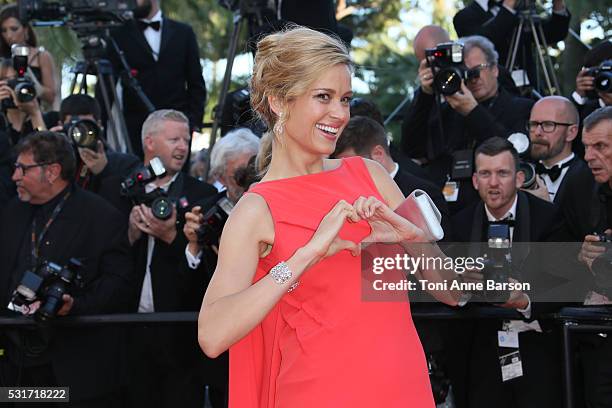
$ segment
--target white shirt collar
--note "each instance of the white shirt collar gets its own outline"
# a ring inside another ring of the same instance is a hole
[[[484,11],[488,11],[489,9],[488,4],[488,0],[475,0],[475,1]]]
[[[569,162],[571,160],[575,157],[575,154],[572,152],[567,156],[554,164],[551,167],[545,166],[547,168],[551,168],[557,165],[560,167],[565,163]]]
[[[506,214],[500,218],[499,219],[495,218],[489,210],[486,204],[485,202],[485,210],[487,217],[488,221],[497,221],[509,218],[513,220],[516,220],[516,210],[518,198],[518,194],[515,194],[515,198],[513,203],[511,207]]]
[[[149,183],[145,185],[145,191],[148,193],[154,190],[159,187],[160,188],[167,192],[171,184],[175,181],[178,176],[180,172],[177,172],[169,181],[164,184],[160,186],[156,185],[154,181]]]
[[[391,178],[394,178],[397,174],[399,170],[399,164],[395,162],[394,163],[394,170],[391,172],[390,173]]]

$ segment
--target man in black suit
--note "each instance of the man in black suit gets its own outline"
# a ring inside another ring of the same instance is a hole
[[[135,77],[156,109],[173,109],[181,111],[188,117],[191,131],[200,128],[202,121],[206,96],[206,90],[201,68],[198,45],[195,34],[190,26],[170,19],[162,15],[158,0],[137,0],[138,8],[133,12],[137,20],[131,20],[111,33],[119,48],[123,51],[128,64],[135,73]],[[149,113],[145,106],[134,91],[124,83],[123,88],[123,107],[128,131],[134,153],[142,159],[143,153],[140,141],[142,124]],[[109,47],[109,58],[117,73],[124,69],[113,47]]]
[[[572,144],[578,133],[579,121],[579,115],[574,105],[566,98],[559,96],[551,96],[540,99],[534,106],[531,112],[528,127],[531,144],[531,158],[536,161],[536,172],[544,183],[538,181],[537,194],[542,198],[552,202],[562,211],[566,208],[566,201],[572,199],[568,193],[571,184],[576,183],[592,188],[594,181],[592,174],[584,161],[572,152]],[[583,223],[579,220],[567,219],[566,224],[573,235],[572,239],[579,242],[583,239],[582,231],[575,225]]]
[[[507,0],[499,1],[475,0],[456,14],[453,20],[454,26],[459,36],[481,35],[487,37],[492,41],[500,55],[500,62],[502,66],[506,64],[509,51],[512,45],[513,34],[520,21],[520,12],[517,7],[521,0]],[[570,19],[570,15],[563,0],[553,0],[553,11],[551,17],[542,22],[542,27],[548,44],[554,44],[564,39],[568,32]],[[537,62],[532,53],[535,46],[531,32],[524,32],[521,37],[521,41],[517,54],[517,63],[520,68],[527,71],[532,84],[535,79],[534,67]]]
[[[472,172],[473,149],[491,136],[507,137],[514,132],[522,131],[534,101],[512,95],[498,85],[498,55],[490,41],[481,36],[471,36],[460,41],[464,44],[464,60],[466,67],[479,71],[479,77],[463,83],[459,92],[444,97],[444,102],[438,108],[433,90],[433,73],[424,59],[420,64],[419,73],[421,85],[407,111],[402,126],[402,149],[408,156],[424,163],[432,178],[440,188],[445,187],[444,191],[452,215],[478,199],[477,195],[471,186],[470,180]]]
[[[138,295],[132,300],[132,311],[142,313],[182,311],[195,311],[199,309],[203,295],[205,277],[187,267],[185,253],[187,242],[182,232],[186,206],[217,193],[215,188],[181,172],[188,155],[190,134],[188,118],[180,112],[173,110],[161,110],[151,113],[143,125],[142,143],[146,166],[155,156],[160,159],[166,170],[166,174],[144,186],[145,193],[149,193],[158,188],[166,191],[171,201],[178,202],[168,219],[159,219],[154,216],[151,208],[143,204],[135,205],[115,195],[117,204],[129,218],[128,236],[135,255]],[[130,330],[128,349],[130,377],[129,391],[130,397],[130,407],[200,407],[203,400],[203,388],[195,371],[197,359],[201,354],[196,341],[196,326],[181,327],[144,327]]]
[[[129,255],[125,227],[117,210],[100,198],[75,186],[72,182],[75,166],[75,159],[72,147],[64,135],[50,132],[36,132],[22,140],[17,147],[18,156],[13,175],[18,194],[6,207],[2,217],[0,236],[0,302],[3,312],[11,300],[11,295],[27,270],[33,270],[45,260],[63,266],[67,265],[70,258],[79,259],[83,266],[77,270],[86,283],[83,288],[74,287],[62,299],[63,303],[56,315],[70,315],[125,312],[135,289],[132,260]],[[120,337],[116,328],[57,328],[52,331],[44,327],[28,330],[5,330],[3,341],[6,353],[0,360],[2,386],[70,386],[70,407],[117,407],[122,377],[120,357]],[[23,312],[31,313],[41,305],[39,301]]]
[[[454,330],[457,335],[448,345],[452,361],[450,371],[458,407],[557,407],[562,406],[558,390],[561,386],[559,353],[560,349],[560,339],[557,333],[548,331],[546,326],[532,319],[538,317],[539,311],[535,310],[528,294],[518,290],[512,290],[507,301],[500,306],[517,310],[516,320],[507,321],[483,320],[462,324]],[[474,187],[482,199],[453,217],[454,240],[461,242],[487,242],[489,224],[508,224],[510,242],[541,242],[555,239],[555,235],[561,226],[553,205],[532,195],[519,191],[525,177],[519,170],[518,155],[510,142],[501,138],[491,138],[477,148],[475,154],[476,169],[473,178]],[[512,265],[521,265],[520,272],[509,277],[534,284],[548,278],[540,264],[535,267],[527,267],[539,257],[530,257],[521,246],[512,249]],[[503,373],[499,357],[505,353],[519,351],[522,369],[522,375]],[[498,338],[498,330],[518,337],[516,349]],[[482,280],[483,273],[466,273],[465,280]]]
[[[608,257],[601,256],[607,251],[594,232],[612,236],[612,107],[608,106],[595,111],[584,120],[583,141],[585,148],[585,158],[597,183],[590,192],[578,185],[572,192],[576,194],[576,199],[571,201],[572,212],[576,214],[586,212],[591,223],[583,225],[584,241],[579,257],[580,261],[587,266],[595,281],[594,290],[584,303],[592,305],[606,305],[607,309],[612,309],[612,268],[609,261],[610,246],[607,247]],[[612,406],[612,369],[609,363],[612,358],[612,340],[609,335],[605,337],[595,333],[580,334],[578,350],[583,370],[584,401],[588,407],[603,407]]]

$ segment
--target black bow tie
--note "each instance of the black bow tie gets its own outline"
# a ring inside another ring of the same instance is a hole
[[[151,28],[156,31],[159,31],[161,27],[161,22],[159,21],[145,22],[147,21],[138,20],[137,23],[139,28],[143,31],[150,27]]]
[[[556,165],[549,169],[547,169],[540,161],[536,165],[536,174],[541,175],[547,174],[550,178],[553,183],[560,177],[562,171],[565,167],[569,167],[572,163],[574,159],[564,163],[560,166]]]
[[[507,225],[510,227],[515,227],[515,221],[514,219],[506,218],[505,219],[492,221],[487,221],[488,225],[495,224],[500,224]]]

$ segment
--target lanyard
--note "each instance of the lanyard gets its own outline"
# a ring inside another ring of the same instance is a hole
[[[67,200],[71,194],[70,189],[62,198],[62,200],[57,204],[52,213],[49,219],[46,223],[37,240],[36,235],[36,218],[35,216],[32,222],[31,241],[31,246],[32,266],[37,267],[38,258],[39,256],[40,246],[48,230],[51,225],[55,220],[63,208]]]

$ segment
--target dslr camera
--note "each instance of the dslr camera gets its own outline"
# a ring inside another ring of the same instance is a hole
[[[598,65],[600,66],[592,67],[588,70],[586,75],[594,77],[594,87],[596,91],[607,93],[612,93],[612,59],[608,59],[602,62]]]
[[[137,4],[136,0],[64,0],[56,1],[34,0],[19,0],[18,4],[20,20],[26,22],[31,20],[50,21],[56,21],[73,25],[76,24],[90,22],[96,22],[100,23],[104,22],[113,23],[128,18],[132,18],[132,11],[136,8]]]
[[[77,116],[73,116],[70,122],[66,123],[63,127],[63,131],[77,147],[86,148],[96,151],[97,149],[97,142],[102,139],[102,134],[103,130],[96,121],[89,119],[82,119]]]
[[[211,247],[215,246],[218,247],[221,234],[225,224],[234,206],[234,204],[226,197],[222,197],[203,216],[203,222],[197,231],[198,245]]]
[[[149,165],[138,169],[121,182],[121,194],[131,200],[134,205],[143,204],[151,208],[153,215],[160,220],[168,220],[172,215],[172,203],[166,191],[159,187],[152,191],[147,193],[145,189],[145,185],[158,178],[162,177],[166,174],[166,170],[161,161],[158,157],[154,157],[149,163]]]
[[[63,304],[62,298],[64,294],[70,294],[73,287],[83,288],[83,281],[78,272],[81,269],[82,265],[77,259],[71,258],[66,266],[61,266],[53,262],[43,261],[36,269],[26,271],[20,283],[13,293],[12,297],[11,304],[18,307],[28,306],[38,300],[42,303],[34,315],[37,320],[42,321],[47,321],[54,318]]]
[[[456,42],[439,43],[435,48],[429,48],[425,50],[428,66],[432,69],[434,76],[434,88],[439,94],[446,95],[452,95],[460,90],[462,81],[478,78],[481,72],[477,69],[468,70],[464,62],[463,50],[464,48],[463,44]]]
[[[7,85],[14,90],[17,100],[22,103],[26,103],[32,101],[37,95],[34,83],[28,78],[27,73],[29,53],[29,46],[15,44],[11,47],[12,59],[12,64],[16,73],[16,77],[8,80]],[[12,98],[6,98],[1,100],[1,110],[17,109]]]
[[[523,172],[525,176],[523,184],[520,188],[524,189],[533,189],[536,185],[537,173],[534,164],[529,161],[531,144],[529,137],[523,133],[513,133],[508,137],[508,141],[512,143],[519,156],[519,171]]]

